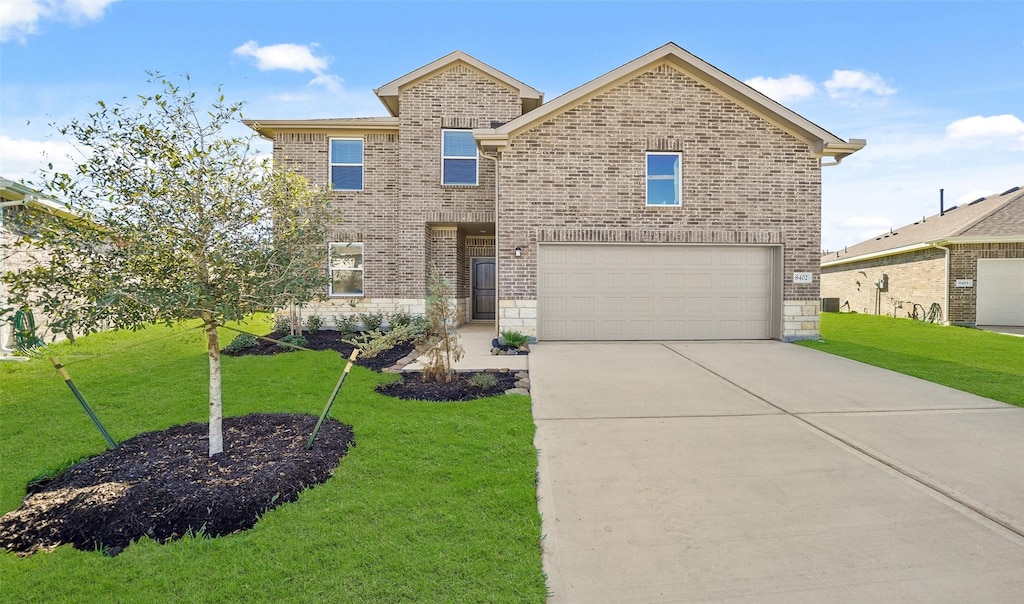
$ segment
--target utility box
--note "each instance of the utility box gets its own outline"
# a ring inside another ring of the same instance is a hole
[[[821,312],[839,312],[840,304],[840,298],[821,298]]]
[[[889,281],[888,275],[883,273],[875,284],[876,288],[881,291],[888,291],[889,287],[888,281]]]

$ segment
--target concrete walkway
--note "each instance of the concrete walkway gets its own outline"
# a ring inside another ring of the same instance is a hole
[[[528,355],[517,356],[491,355],[491,344],[494,337],[494,325],[490,322],[484,323],[467,323],[458,328],[459,341],[465,352],[464,358],[453,364],[453,369],[460,372],[479,371],[490,369],[496,370],[523,371],[528,369]],[[404,367],[402,371],[422,371],[423,356]]]
[[[538,344],[529,357],[539,463],[539,505],[543,520],[544,563],[552,602],[1017,602],[1024,601],[1024,410],[802,347],[776,342],[708,343]]]

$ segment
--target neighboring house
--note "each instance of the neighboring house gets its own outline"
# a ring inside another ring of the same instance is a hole
[[[9,271],[21,270],[49,260],[47,252],[36,250],[31,252],[23,249],[10,249],[16,239],[24,235],[13,224],[15,215],[24,212],[48,212],[72,216],[65,205],[49,198],[35,190],[0,176],[0,275]],[[11,353],[15,347],[14,331],[7,314],[0,318],[0,354]],[[33,308],[33,313],[36,324],[36,335],[41,338],[45,335],[50,335],[46,341],[52,340],[52,334],[48,334],[48,324],[45,316],[41,314],[38,308]],[[6,287],[0,281],[0,308],[12,308],[7,297]]]
[[[1024,190],[1016,187],[1001,194],[979,199],[964,205],[943,210],[937,214],[837,252],[822,255],[822,298],[837,298],[842,310],[902,317],[920,316],[935,304],[940,305],[942,322],[963,325],[1024,326]]]
[[[461,52],[454,52],[375,90],[390,115],[377,118],[246,121],[274,144],[274,161],[332,189],[338,220],[330,225],[329,261],[333,278],[328,302],[306,308],[325,317],[367,310],[423,312],[430,267],[435,266],[453,283],[462,321],[484,320],[546,340],[721,339],[803,339],[818,335],[821,165],[834,165],[864,146],[864,140],[842,140],[707,63],[670,43],[544,104],[541,92]]]

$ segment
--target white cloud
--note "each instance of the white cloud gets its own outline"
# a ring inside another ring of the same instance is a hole
[[[946,134],[948,138],[955,140],[980,139],[993,139],[1016,138],[1024,144],[1024,121],[1012,114],[1005,114],[994,116],[984,117],[979,115],[954,121],[946,127]]]
[[[46,19],[75,24],[101,19],[108,5],[118,0],[3,0],[0,4],[0,42],[15,39],[24,42],[26,36],[36,34],[39,21]]]
[[[316,76],[307,84],[311,86],[322,86],[337,96],[343,92],[343,81],[341,77],[326,72],[329,62],[327,57],[317,56],[314,51],[318,44],[313,43],[308,45],[288,44],[280,44],[260,46],[255,40],[251,40],[234,49],[232,54],[255,59],[257,68],[262,71],[279,70],[285,70],[303,72],[311,72]]]
[[[823,83],[831,98],[842,100],[858,100],[869,94],[879,97],[889,96],[897,93],[896,89],[888,85],[879,74],[853,70],[834,70],[831,78]]]
[[[776,101],[782,103],[797,101],[812,96],[816,90],[815,84],[803,76],[793,74],[778,78],[758,76],[749,79],[744,82],[755,89]]]
[[[281,69],[301,72],[309,71],[319,75],[326,70],[328,63],[326,58],[316,56],[313,51],[317,45],[277,44],[260,47],[256,41],[251,40],[234,49],[233,53],[240,56],[255,58],[258,69],[265,71]]]
[[[67,156],[77,156],[77,151],[70,143],[63,141],[44,141],[25,139],[15,139],[0,134],[0,171],[3,177],[13,180],[32,180],[37,178],[39,170],[46,167],[48,163],[52,163],[55,170],[67,172],[74,168],[75,162]]]

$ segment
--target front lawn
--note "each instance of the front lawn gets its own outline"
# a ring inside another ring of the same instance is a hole
[[[913,376],[986,397],[1024,407],[1024,338],[967,328],[936,325],[905,319],[856,314],[821,313],[821,331],[824,342],[808,341],[800,344],[826,352]]]
[[[542,602],[546,596],[540,550],[540,520],[536,505],[534,427],[527,396],[501,396],[461,403],[431,403],[393,399],[374,392],[375,385],[395,378],[355,367],[335,405],[331,416],[353,426],[356,443],[329,481],[301,495],[298,501],[269,511],[251,530],[215,539],[193,537],[161,545],[144,539],[115,557],[63,547],[24,558],[0,553],[0,588],[5,602],[208,602],[256,601],[321,602]],[[207,420],[207,366],[204,335],[195,329],[153,327],[138,333],[105,333],[82,338],[76,345],[60,344],[47,351],[61,360],[115,440],[177,424]],[[103,452],[105,443],[47,359],[35,359],[27,363],[0,363],[0,514],[19,507],[29,480],[73,460]],[[263,411],[319,414],[345,364],[335,351],[223,358],[225,416]],[[263,322],[245,328],[269,331]],[[235,334],[222,331],[222,344]]]

